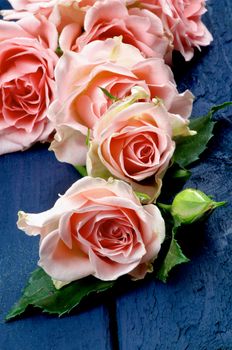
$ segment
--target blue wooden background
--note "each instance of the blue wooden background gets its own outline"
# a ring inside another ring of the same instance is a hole
[[[192,262],[176,269],[167,285],[155,281],[144,281],[132,290],[119,291],[119,295],[110,294],[107,301],[100,300],[85,306],[81,312],[72,313],[71,316],[58,319],[37,313],[11,323],[3,323],[4,316],[14,302],[18,299],[31,271],[36,267],[38,244],[38,240],[28,237],[16,228],[16,216],[19,209],[32,212],[37,212],[47,209],[53,205],[58,193],[62,193],[78,178],[75,170],[70,166],[57,162],[53,154],[47,151],[46,146],[37,146],[23,153],[16,153],[0,157],[0,289],[0,350],[83,350],[119,350],[232,350],[232,344],[232,212],[232,111],[228,109],[215,116],[219,122],[215,130],[216,136],[210,145],[201,163],[196,163],[193,169],[193,176],[186,186],[197,187],[219,200],[228,200],[228,206],[213,213],[206,224],[201,225],[189,232],[190,238],[186,248],[192,258]],[[208,48],[203,50],[192,62],[185,64],[178,56],[175,60],[176,79],[180,90],[191,89],[195,96],[194,115],[200,115],[206,112],[212,105],[232,99],[232,0],[208,0],[208,12],[203,19],[214,36],[214,43]],[[6,8],[7,4],[6,0],[0,0],[0,8]]]

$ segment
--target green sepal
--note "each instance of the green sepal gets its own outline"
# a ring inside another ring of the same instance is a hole
[[[63,55],[63,52],[61,48],[60,47],[59,45],[56,49],[55,53],[60,57]]]
[[[86,139],[86,146],[88,146],[89,148],[90,144],[90,138],[91,130],[88,128]]]
[[[134,192],[139,199],[142,204],[144,204],[148,203],[151,199],[152,198],[148,195],[144,193],[138,192]]]
[[[158,207],[166,212],[171,212],[171,208],[172,206],[171,205],[157,202],[156,204]]]
[[[111,94],[107,89],[100,87],[99,87],[106,96],[113,101],[118,101],[119,99]]]
[[[80,174],[81,175],[84,177],[88,175],[87,171],[85,166],[77,165],[74,166],[75,168]]]
[[[21,298],[12,308],[6,317],[6,321],[9,321],[25,312],[29,305],[37,307],[50,314],[56,314],[60,316],[70,312],[75,307],[86,297],[93,292],[97,293],[105,291],[110,288],[112,288],[115,283],[114,281],[102,281],[93,277],[87,277],[69,284],[60,289],[56,289],[50,277],[45,273],[43,269],[39,268],[32,273],[30,278]]]
[[[187,181],[191,176],[191,171],[187,170],[183,168],[179,169],[178,169],[173,172],[173,178],[176,179],[184,181]]]

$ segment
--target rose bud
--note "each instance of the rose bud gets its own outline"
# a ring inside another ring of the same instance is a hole
[[[186,224],[190,224],[201,219],[204,215],[209,213],[216,208],[222,206],[226,204],[226,202],[216,202],[212,200],[212,199],[202,192],[198,190],[194,189],[185,189],[176,195],[171,206],[171,213],[174,218],[180,223]]]

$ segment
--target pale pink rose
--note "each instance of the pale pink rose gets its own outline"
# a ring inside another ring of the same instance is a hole
[[[31,14],[38,15],[43,15],[49,19],[49,21],[55,24],[60,34],[65,27],[65,32],[66,38],[70,41],[70,36],[77,38],[81,34],[83,30],[84,20],[87,10],[93,6],[97,0],[30,0],[8,0],[13,8],[12,10],[4,10],[0,11],[0,15],[2,15],[4,20],[14,20],[23,18]],[[125,0],[120,0],[123,2]]]
[[[114,180],[105,181],[99,178],[85,177],[72,185],[66,193],[58,199],[53,208],[40,214],[27,214],[23,212],[19,213],[18,227],[30,235],[40,235],[39,264],[53,279],[64,282],[68,282],[80,279],[87,276],[92,275],[102,280],[114,280],[125,274],[129,274],[136,278],[143,278],[150,268],[159,251],[165,235],[164,221],[157,207],[152,204],[142,206],[129,185],[122,181]]]
[[[61,33],[66,27],[66,31],[67,35],[72,35],[74,32],[77,38],[82,32],[82,29],[84,21],[84,19],[87,8],[83,7],[82,6],[81,2],[79,2],[75,0],[59,0],[56,5],[53,9],[49,17],[49,20],[55,24],[57,28],[59,33]],[[72,31],[71,33],[69,28],[71,25]]]
[[[33,13],[37,13],[37,12],[42,10],[43,9],[49,9],[53,8],[56,3],[58,3],[59,0],[9,0],[9,2],[14,9],[18,11],[24,10]]]
[[[37,141],[46,141],[54,128],[47,117],[47,110],[49,105],[54,98],[55,85],[54,76],[54,69],[58,58],[54,52],[57,45],[58,35],[55,26],[48,22],[45,17],[37,18],[31,15],[24,18],[16,23],[12,22],[0,21],[0,60],[1,64],[0,87],[0,154],[21,150],[29,147]]]
[[[55,72],[56,80],[58,89],[57,94],[57,99],[54,101],[49,110],[49,117],[56,126],[57,133],[51,147],[60,161],[64,161],[73,164],[85,165],[85,159],[87,148],[85,141],[85,137],[88,133],[88,129],[92,130],[96,122],[106,111],[112,102],[100,88],[104,88],[114,96],[121,99],[129,95],[132,87],[136,85],[144,88],[151,97],[158,97],[163,100],[165,106],[169,112],[177,115],[182,119],[187,119],[191,113],[193,97],[189,91],[179,94],[170,68],[159,58],[153,58],[145,59],[138,49],[130,45],[122,43],[119,37],[102,41],[94,41],[85,46],[80,53],[70,52],[66,52],[60,59]],[[68,138],[64,135],[68,132],[73,135],[71,142],[67,143]],[[69,158],[65,157],[69,152]]]
[[[123,42],[130,44],[138,48],[146,57],[151,57],[153,56],[162,58],[172,49],[168,47],[169,45],[169,41],[167,37],[165,37],[163,26],[161,20],[151,12],[146,10],[135,8],[128,10],[125,4],[120,0],[101,0],[103,1],[98,1],[87,11],[84,22],[84,32],[80,37],[80,33],[76,28],[76,24],[73,23],[68,26],[62,31],[60,39],[60,45],[63,51],[68,50],[79,51],[88,43],[95,40],[103,40],[122,35],[123,39]]]
[[[70,24],[75,24],[75,29],[74,31],[77,37],[82,32],[82,28],[86,11],[89,7],[88,5],[88,1],[66,0],[49,0],[45,1],[35,0],[9,0],[14,10],[2,10],[1,14],[5,20],[12,20],[23,18],[31,14],[38,15],[43,15],[48,18],[48,20],[56,25],[58,31],[61,32],[63,28]]]
[[[109,177],[107,171],[115,177],[130,183],[135,191],[148,194],[153,202],[159,195],[162,183],[162,179],[168,167],[175,148],[175,143],[172,139],[173,133],[171,119],[173,118],[159,101],[149,102],[135,102],[126,100],[125,102],[119,103],[115,103],[96,124],[94,129],[93,138],[87,157],[87,167],[88,175],[92,176]]]
[[[11,5],[13,9],[14,10],[9,10],[1,11],[1,13],[4,17],[4,19],[19,19],[29,14],[38,14],[43,15],[47,17],[50,15],[54,7],[59,1],[60,0],[8,0]]]
[[[194,56],[194,47],[197,47],[200,51],[200,46],[208,46],[213,39],[212,36],[206,27],[202,22],[201,17],[206,11],[205,5],[206,1],[204,0],[139,0],[139,2],[135,1],[133,6],[130,2],[130,7],[137,6],[148,9],[155,14],[161,19],[166,30],[173,42],[174,48],[181,52],[187,62]]]

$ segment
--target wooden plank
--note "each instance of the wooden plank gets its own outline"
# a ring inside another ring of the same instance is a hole
[[[0,10],[4,9],[8,9],[11,8],[11,7],[8,1],[6,0],[0,0]]]
[[[209,194],[215,196],[217,200],[228,200],[228,206],[217,211],[213,214],[205,225],[200,226],[192,232],[189,244],[192,260],[190,264],[178,268],[167,285],[153,281],[141,283],[137,289],[119,297],[117,304],[117,312],[120,350],[182,350],[186,349],[191,350],[227,350],[232,349],[232,314],[231,310],[232,270],[232,183],[231,179],[232,161],[232,114],[231,109],[219,113],[216,118],[221,120],[215,130],[215,138],[211,143],[202,163],[194,165],[192,179],[187,183],[188,187],[197,187]],[[212,104],[220,103],[232,99],[232,4],[230,0],[211,1],[207,2],[209,11],[204,19],[214,36],[214,41],[212,46],[196,56],[193,62],[186,64],[182,61],[177,65],[178,72],[177,76],[181,92],[187,88],[191,89],[196,97],[194,109],[194,115],[200,115],[206,112]],[[187,229],[186,234],[190,234]]]
[[[94,307],[88,308],[84,311],[60,319],[39,314],[6,324],[2,320],[13,303],[18,299],[31,271],[35,268],[38,257],[38,239],[27,236],[16,228],[17,211],[21,209],[31,212],[39,212],[47,209],[52,206],[57,198],[57,193],[63,193],[78,177],[77,173],[73,167],[58,162],[52,152],[48,152],[45,146],[34,148],[23,153],[10,154],[0,157],[0,220],[1,224],[0,245],[0,315],[1,319],[0,330],[0,350],[7,350],[62,350],[66,348],[70,350],[99,349],[107,350],[111,348],[110,341],[108,310],[98,302]]]

